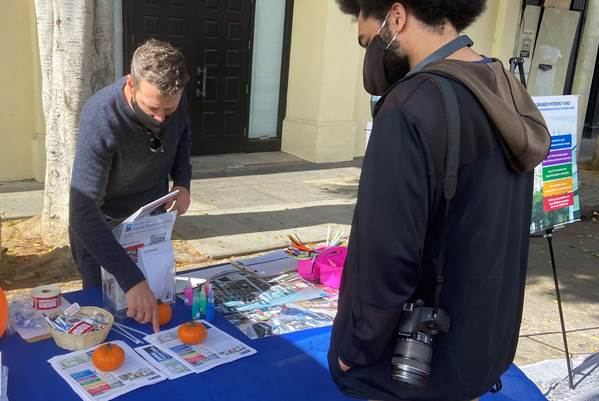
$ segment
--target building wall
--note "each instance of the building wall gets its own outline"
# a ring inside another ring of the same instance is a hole
[[[351,20],[340,13],[334,0],[295,0],[290,63],[287,110],[287,115],[283,125],[282,150],[313,162],[330,162],[352,159],[354,154],[355,130],[354,116],[355,94],[356,87],[355,83],[359,51],[357,46],[348,46],[347,39],[354,36],[355,27]]]
[[[334,161],[345,161],[365,153],[365,126],[371,120],[369,98],[362,85],[362,65],[365,52],[357,44],[357,27],[350,17],[341,14],[334,0],[303,0],[295,2],[293,28],[287,114],[283,132],[283,151],[293,154],[313,162]],[[475,42],[475,49],[483,54],[499,58],[506,64],[513,53],[520,11],[520,0],[490,0],[487,11],[467,32]],[[337,121],[337,128],[331,131],[318,128]],[[318,146],[326,142],[330,147],[325,151]],[[336,71],[333,75],[323,73],[326,69]],[[331,83],[326,81],[331,78],[335,80]]]
[[[362,67],[364,52],[356,43],[356,26],[352,19],[339,11],[335,0],[295,0],[292,38],[287,113],[283,131],[282,150],[314,162],[331,162],[349,160],[364,153],[366,123],[371,120],[369,98],[362,86]],[[45,161],[45,131],[41,98],[41,82],[34,7],[33,0],[8,2],[0,16],[0,36],[11,39],[0,41],[0,50],[7,61],[0,64],[0,84],[3,90],[0,96],[0,141],[0,181],[5,181],[34,178],[39,181],[44,181]],[[489,9],[468,32],[476,42],[475,48],[481,53],[497,57],[506,63],[513,51],[520,9],[520,0],[489,1]]]
[[[41,114],[41,88],[33,0],[7,2],[4,6],[0,18],[0,51],[3,60],[0,69],[0,128],[0,181],[7,181],[43,177],[44,166],[43,149],[43,136],[37,135],[44,132],[43,118]]]

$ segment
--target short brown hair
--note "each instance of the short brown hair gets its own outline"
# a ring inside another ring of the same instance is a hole
[[[147,81],[159,89],[163,95],[173,95],[182,90],[189,79],[184,57],[182,53],[170,43],[153,39],[149,39],[137,48],[134,53],[131,63],[131,75],[136,86],[143,79]]]

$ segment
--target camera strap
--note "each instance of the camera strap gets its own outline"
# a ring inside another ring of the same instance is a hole
[[[455,52],[463,48],[472,46],[473,42],[468,36],[462,35],[439,49],[417,65],[402,79],[397,82],[378,100],[373,109],[373,118],[378,114],[388,94],[398,85],[416,75],[424,73],[429,79],[433,81],[440,90],[443,97],[447,115],[448,133],[446,148],[446,159],[443,194],[445,201],[445,210],[443,230],[441,240],[441,248],[437,257],[433,259],[436,275],[436,285],[434,297],[434,314],[436,315],[440,307],[440,299],[444,282],[443,270],[445,266],[445,260],[449,214],[451,202],[455,196],[458,183],[458,175],[460,152],[461,130],[460,112],[457,97],[447,77],[441,73],[425,69],[429,64],[446,58]]]
[[[443,181],[443,196],[445,200],[445,207],[441,246],[438,256],[433,259],[436,275],[436,285],[434,299],[434,314],[436,315],[440,307],[440,299],[444,283],[443,270],[445,266],[445,260],[447,244],[448,224],[451,202],[454,198],[457,190],[460,153],[461,129],[460,110],[456,94],[450,83],[448,78],[428,71],[425,73],[440,89],[443,97],[446,110],[448,131],[446,147],[446,152],[445,173]]]

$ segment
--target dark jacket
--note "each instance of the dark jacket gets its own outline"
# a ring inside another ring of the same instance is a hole
[[[116,277],[119,284],[125,292],[144,279],[144,275],[113,236],[112,229],[106,222],[106,218],[119,219],[127,217],[141,207],[168,193],[169,174],[173,181],[173,185],[189,188],[191,179],[190,150],[191,146],[191,128],[184,96],[177,109],[169,119],[160,133],[165,152],[152,153],[148,143],[148,138],[122,92],[127,78],[121,78],[111,85],[99,91],[87,101],[81,113],[79,133],[70,191],[70,233],[100,265]]]
[[[396,338],[395,331],[404,303],[421,299],[432,306],[435,284],[434,257],[438,254],[446,204],[442,194],[447,135],[447,116],[439,88],[424,74],[417,75],[396,86],[387,96],[376,118],[364,162],[346,263],[341,286],[338,313],[333,328],[329,358],[331,373],[340,390],[352,397],[385,400],[426,400],[453,401],[474,399],[486,393],[509,367],[515,354],[522,312],[527,261],[532,200],[533,169],[548,153],[550,137],[542,117],[521,85],[503,69],[500,63],[480,64],[455,61],[443,61],[427,67],[450,77],[459,102],[461,122],[460,163],[458,189],[449,213],[444,287],[440,305],[451,317],[450,332],[435,338],[430,380],[425,392],[417,392],[391,380],[391,359]],[[338,357],[353,368],[347,373],[340,371],[337,362]]]

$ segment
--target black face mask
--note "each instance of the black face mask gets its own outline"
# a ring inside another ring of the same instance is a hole
[[[164,125],[164,123],[157,120],[143,111],[139,106],[133,96],[131,100],[133,110],[136,117],[142,125],[156,135],[160,132]]]
[[[364,87],[367,92],[374,96],[381,96],[395,83],[405,77],[410,70],[410,66],[408,58],[399,54],[398,46],[393,47],[386,43],[378,33],[371,41],[367,48],[364,60],[364,68],[363,73]]]

